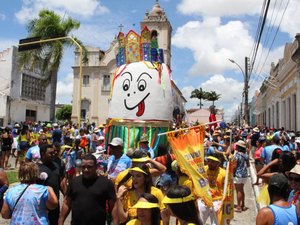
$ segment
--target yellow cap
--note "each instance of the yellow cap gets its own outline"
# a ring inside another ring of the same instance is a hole
[[[114,183],[116,187],[117,186],[118,186],[123,179],[124,177],[128,175],[130,171],[129,170],[131,169],[127,169],[123,171],[118,174],[116,178]],[[132,187],[132,177],[130,176],[126,182],[125,180],[125,183],[122,184],[129,189],[133,188]]]
[[[73,147],[68,145],[64,145],[62,146],[61,147],[62,151],[63,150],[72,148]]]
[[[209,156],[206,158],[214,161],[220,162],[221,161],[217,158],[213,156]]]
[[[147,157],[143,157],[141,158],[134,158],[133,157],[132,162],[146,162],[151,158]]]
[[[194,200],[194,196],[191,194],[185,197],[174,198],[170,198],[166,196],[163,199],[162,203],[167,204],[183,203],[186,202]]]
[[[154,203],[142,201],[138,201],[136,204],[131,207],[132,208],[140,208],[144,209],[151,208],[160,208],[158,203]]]
[[[147,175],[149,175],[147,173],[140,168],[138,167],[133,167],[135,168],[131,168],[130,171],[134,171],[143,173]]]

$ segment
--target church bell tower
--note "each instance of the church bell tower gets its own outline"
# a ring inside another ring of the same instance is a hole
[[[171,69],[171,40],[172,28],[170,23],[164,11],[160,6],[158,2],[158,0],[156,0],[156,3],[150,12],[150,14],[147,10],[145,14],[144,20],[140,22],[140,28],[142,31],[144,27],[147,26],[151,32],[151,36],[156,34],[157,38],[157,41],[159,48],[163,49],[164,55],[164,61]]]

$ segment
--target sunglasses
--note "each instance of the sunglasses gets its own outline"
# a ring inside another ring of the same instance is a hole
[[[300,177],[294,177],[290,176],[288,177],[289,181],[291,181],[300,182]]]

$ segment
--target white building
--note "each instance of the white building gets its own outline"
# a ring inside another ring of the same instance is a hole
[[[253,116],[252,117],[252,124],[274,128],[279,128],[283,127],[287,130],[300,131],[300,34],[298,34],[295,41],[292,43],[287,43],[285,46],[283,58],[279,60],[277,64],[272,64],[271,66],[270,75],[263,83],[259,91],[255,94],[251,108]]]
[[[50,85],[46,86],[45,79],[39,75],[39,71],[30,72],[27,70],[19,71],[17,61],[17,47],[13,46],[1,52],[0,53],[0,121],[1,125],[6,125],[7,123],[11,123],[23,121],[49,121]]]
[[[116,39],[115,39],[108,50],[104,52],[100,48],[92,47],[87,47],[88,53],[88,64],[82,66],[83,74],[82,87],[80,92],[79,69],[79,62],[80,57],[79,52],[75,52],[75,65],[73,68],[74,79],[73,77],[73,97],[72,118],[72,122],[77,122],[80,115],[82,121],[95,122],[96,124],[105,123],[108,116],[108,105],[110,90],[110,86],[113,75],[116,68],[116,55],[118,51],[118,44]],[[164,61],[170,68],[171,56],[171,41],[172,27],[164,11],[159,6],[157,1],[150,13],[146,12],[143,21],[140,22],[140,30],[142,30],[146,25],[150,31],[155,31],[158,33],[157,40],[159,48],[163,49],[164,55]],[[172,85],[173,89],[173,98],[175,103],[174,105],[179,107],[183,112],[183,106],[186,101],[173,81]],[[79,105],[81,105],[81,111],[79,116]]]

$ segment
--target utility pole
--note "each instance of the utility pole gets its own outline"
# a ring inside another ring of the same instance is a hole
[[[248,102],[248,98],[249,82],[249,76],[248,59],[249,61],[248,57],[245,57],[245,65],[244,82],[244,87],[245,99],[244,108],[245,124],[249,126],[250,126],[249,108]]]

